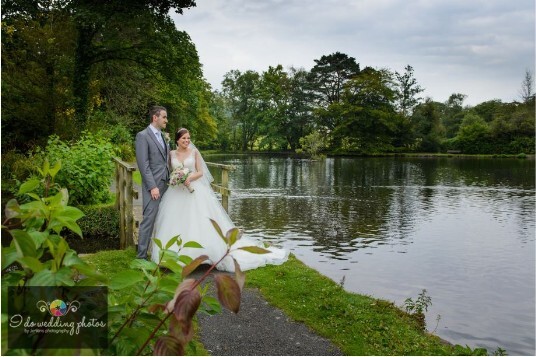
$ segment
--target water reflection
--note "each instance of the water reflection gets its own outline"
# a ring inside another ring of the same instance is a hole
[[[285,244],[303,261],[336,281],[345,277],[345,287],[349,290],[381,297],[401,304],[408,297],[415,297],[425,287],[433,298],[433,305],[427,317],[433,329],[437,314],[442,315],[441,324],[436,333],[456,343],[486,347],[491,353],[499,346],[511,354],[534,355],[534,282],[535,180],[534,161],[522,160],[435,158],[413,159],[403,158],[340,158],[314,162],[299,159],[248,156],[209,158],[212,161],[235,164],[238,168],[231,176],[230,185],[233,193],[229,208],[233,220],[251,235]]]

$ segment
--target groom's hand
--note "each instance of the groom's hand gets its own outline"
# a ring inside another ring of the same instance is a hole
[[[159,189],[160,188],[156,187],[150,190],[151,197],[154,201],[155,200],[159,199],[160,195]]]

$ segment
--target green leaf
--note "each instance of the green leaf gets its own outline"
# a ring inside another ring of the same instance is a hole
[[[182,262],[185,265],[187,265],[191,263],[193,259],[189,256],[185,255],[182,255],[178,256],[178,261]]]
[[[31,179],[25,182],[20,186],[18,194],[21,195],[34,190],[40,185],[40,180],[38,179]]]
[[[61,168],[61,161],[57,161],[53,167],[51,169],[50,167],[49,173],[52,178],[54,178],[57,174]]]
[[[1,269],[3,270],[9,266],[14,262],[16,261],[18,255],[16,247],[13,245],[14,246],[6,247],[2,247],[1,252]]]
[[[79,264],[88,264],[80,258],[74,250],[70,249],[66,251],[66,253],[63,260],[63,265],[66,266],[71,266]]]
[[[79,209],[75,207],[70,206],[66,206],[60,211],[61,213],[61,217],[65,217],[75,221],[85,216],[85,214]]]
[[[189,241],[185,243],[184,243],[183,247],[186,248],[203,248],[203,246],[197,242],[195,241]]]
[[[36,257],[36,247],[34,242],[32,238],[26,231],[20,230],[11,230],[10,232],[13,237],[17,251],[19,257],[29,256]]]
[[[28,281],[27,285],[32,286],[56,286],[56,281],[55,276],[53,272],[47,269],[45,269],[37,273]]]
[[[215,315],[219,313],[221,313],[222,309],[221,305],[218,300],[214,297],[210,296],[204,296],[202,300],[202,302],[204,305],[204,312],[205,312],[210,315]]]
[[[47,232],[33,231],[32,231],[28,233],[32,238],[35,244],[36,248],[41,248],[44,243],[49,235]]]
[[[5,218],[9,220],[10,219],[18,216],[21,212],[20,206],[19,205],[16,199],[10,199],[7,203],[4,212]]]
[[[224,236],[222,231],[217,222],[212,219],[210,219],[211,222],[218,234],[223,240],[227,245],[228,242],[225,236]]]
[[[159,249],[162,250],[163,248],[162,249],[162,244],[161,240],[160,240],[157,238],[152,238],[152,239]]]
[[[164,257],[162,260],[160,265],[165,268],[170,269],[172,272],[177,273],[181,273],[183,268],[175,259],[166,259],[168,258],[164,256]]]
[[[116,274],[110,279],[110,283],[109,288],[113,290],[118,290],[126,288],[144,280],[145,278],[143,272],[136,270],[125,270]]]
[[[179,237],[179,235],[177,235],[173,237],[166,243],[165,249],[169,249],[176,241],[177,243],[177,241]]]
[[[33,257],[27,256],[28,257],[23,257],[16,260],[21,263],[23,267],[26,267],[30,269],[35,273],[42,271],[45,267],[38,259]]]
[[[49,159],[45,159],[42,170],[43,176],[49,175],[50,168],[50,164],[48,160]]]
[[[148,261],[144,259],[135,259],[130,262],[129,268],[134,269],[146,270],[150,271],[156,269],[157,265],[156,263],[152,261]]]
[[[247,246],[245,247],[241,247],[237,248],[239,249],[250,252],[250,253],[259,254],[263,254],[272,253],[268,250],[257,246]]]
[[[73,281],[74,272],[68,267],[63,267],[55,273],[56,285],[61,286],[74,286],[75,284],[74,279]]]
[[[226,238],[229,243],[229,246],[232,246],[238,239],[240,232],[238,228],[234,227],[229,230],[228,230],[226,234]]]
[[[240,305],[240,300],[241,296],[240,289],[238,285],[234,279],[228,275],[222,274],[217,274],[214,278],[216,285],[217,291],[217,295],[220,302],[223,306],[234,313],[238,313]]]

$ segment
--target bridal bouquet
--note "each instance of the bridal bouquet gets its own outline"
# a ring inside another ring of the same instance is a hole
[[[184,167],[181,163],[181,165],[174,169],[170,176],[169,185],[172,186],[177,186],[181,184],[183,184],[188,189],[190,193],[194,192],[194,189],[189,186],[185,185],[185,182],[189,174],[191,173],[189,169]]]

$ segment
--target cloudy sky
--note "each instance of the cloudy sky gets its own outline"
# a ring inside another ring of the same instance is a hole
[[[521,84],[528,69],[534,74],[535,58],[535,0],[197,0],[197,7],[184,11],[183,15],[172,14],[178,29],[187,31],[197,48],[205,77],[214,89],[220,89],[224,74],[232,70],[265,72],[269,66],[281,64],[284,68],[295,67],[310,70],[321,56],[339,52],[355,58],[361,67],[387,68],[393,71],[403,72],[406,65],[412,65],[417,82],[425,89],[422,95],[444,103],[453,92],[468,95],[465,104],[472,105],[493,99],[509,102],[520,98]]]

